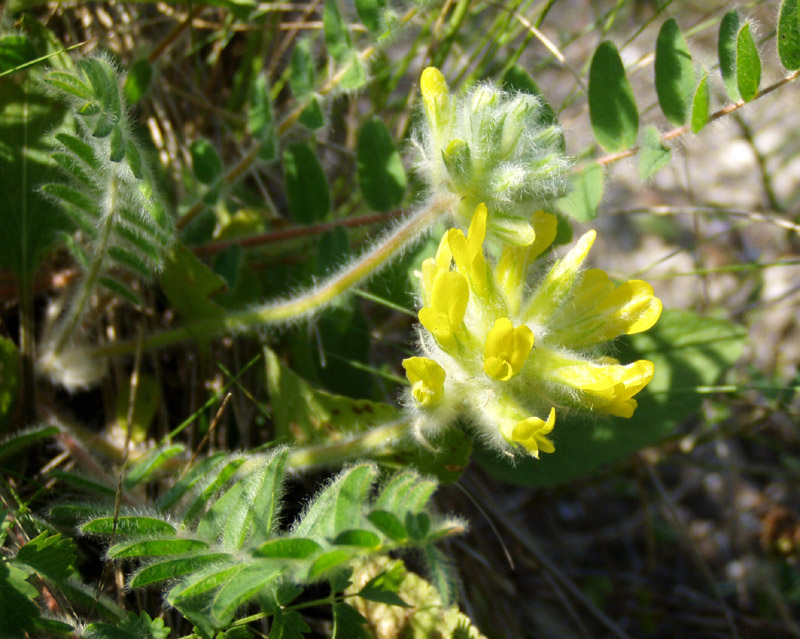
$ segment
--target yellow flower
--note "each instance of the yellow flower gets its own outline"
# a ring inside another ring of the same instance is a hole
[[[452,111],[453,107],[446,80],[440,70],[434,67],[428,67],[422,72],[420,85],[423,103],[427,118],[436,137],[446,133],[452,120]]]
[[[488,289],[487,266],[483,251],[483,242],[486,234],[487,210],[485,204],[481,204],[475,209],[466,237],[459,229],[450,229],[445,235],[457,267],[460,272],[469,278],[470,287],[480,298],[486,299],[488,295]]]
[[[511,433],[511,440],[521,445],[535,458],[539,459],[539,451],[546,453],[550,453],[554,452],[555,448],[551,440],[546,437],[553,429],[555,424],[555,408],[551,408],[547,421],[545,421],[537,417],[532,417],[519,421],[514,427]]]
[[[558,220],[555,216],[543,211],[539,211],[533,214],[532,225],[535,230],[535,238],[531,244],[525,246],[505,245],[500,258],[495,269],[495,275],[499,286],[503,292],[510,312],[517,314],[525,288],[528,269],[532,262],[551,245],[556,236]]]
[[[584,395],[582,403],[588,408],[594,409],[616,416],[628,418],[632,416],[637,404],[633,397],[651,381],[654,373],[654,364],[647,360],[639,360],[631,364],[582,362],[560,367],[550,372],[548,378],[579,390]]]
[[[569,342],[576,348],[590,346],[611,340],[621,335],[639,333],[649,329],[656,323],[662,310],[662,305],[649,284],[641,280],[631,280],[615,288],[604,271],[597,269],[589,269],[584,273],[580,282],[576,285],[568,315],[564,314],[562,321],[557,322],[559,338]]]
[[[423,307],[418,314],[421,323],[436,339],[441,346],[446,349],[452,349],[456,343],[455,336],[461,327],[469,299],[469,286],[464,276],[455,271],[440,270],[436,274],[432,284],[430,296],[430,306]]]
[[[515,328],[509,318],[499,318],[487,335],[484,352],[484,372],[489,376],[500,381],[507,381],[520,372],[532,348],[534,341],[534,336],[531,330],[526,326],[522,325]]]
[[[523,312],[523,320],[540,322],[549,317],[561,304],[570,292],[577,277],[581,266],[593,244],[596,237],[596,231],[589,231],[583,235],[575,246],[562,258],[556,261],[536,291],[527,302]]]
[[[435,361],[429,358],[421,357],[413,357],[403,360],[402,364],[406,371],[407,376],[412,385],[412,396],[416,402],[426,408],[434,406],[440,402],[443,396],[446,374],[443,368]]]

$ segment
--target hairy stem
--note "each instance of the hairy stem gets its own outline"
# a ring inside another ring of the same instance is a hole
[[[373,428],[366,432],[346,440],[291,450],[287,459],[288,468],[299,470],[337,465],[362,458],[367,458],[388,450],[401,438],[408,432],[408,420],[402,419],[397,421]]]
[[[98,246],[77,296],[71,302],[66,316],[60,325],[57,338],[55,342],[54,355],[60,354],[69,341],[77,327],[82,314],[88,306],[92,292],[100,274],[107,252],[113,226],[118,187],[116,175],[112,175],[110,183],[108,197],[105,207],[107,211],[101,230]]]
[[[353,286],[374,274],[423,233],[446,211],[455,204],[454,197],[441,197],[433,200],[426,206],[391,230],[370,250],[353,263],[332,276],[320,285],[293,298],[268,303],[257,308],[207,319],[145,337],[142,341],[143,350],[157,349],[191,339],[207,339],[226,332],[255,330],[264,326],[280,324],[309,315],[321,309]],[[136,348],[136,341],[128,340],[85,349],[85,354],[91,357],[101,357],[133,353]]]

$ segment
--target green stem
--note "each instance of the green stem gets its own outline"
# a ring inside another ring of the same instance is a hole
[[[308,316],[321,309],[356,284],[372,275],[385,265],[397,254],[420,236],[447,210],[455,203],[453,197],[442,197],[436,199],[389,231],[374,247],[355,262],[316,287],[294,298],[268,303],[257,308],[210,318],[181,327],[150,335],[142,340],[142,350],[157,349],[191,339],[208,339],[225,332],[254,330],[265,326],[278,324]],[[136,348],[136,340],[128,340],[106,345],[87,348],[84,353],[90,357],[105,357],[133,353]]]
[[[113,226],[117,195],[117,178],[115,174],[111,179],[107,204],[107,212],[99,240],[99,244],[96,250],[91,264],[84,279],[79,293],[70,303],[67,316],[61,324],[53,353],[56,357],[62,352],[75,330],[84,311],[89,305],[90,297],[101,271],[102,266],[106,256]]]
[[[287,467],[292,469],[299,470],[337,465],[345,462],[373,456],[383,453],[392,448],[394,444],[408,432],[408,419],[401,419],[375,428],[346,440],[290,450],[287,460]]]

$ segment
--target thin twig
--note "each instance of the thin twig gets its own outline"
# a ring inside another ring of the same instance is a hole
[[[769,94],[800,77],[800,69],[794,72],[762,90],[753,98],[748,102],[740,101],[730,104],[715,112],[709,116],[708,123],[715,121]],[[612,164],[627,158],[632,157],[640,150],[640,147],[635,146],[628,149],[598,158],[595,162],[603,166]],[[682,136],[690,131],[691,127],[687,124],[664,133],[661,137],[661,142],[666,142]]]

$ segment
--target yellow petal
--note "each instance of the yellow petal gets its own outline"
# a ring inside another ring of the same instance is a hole
[[[428,67],[423,71],[420,82],[423,104],[429,124],[435,137],[439,138],[449,128],[452,106],[446,81],[441,71],[434,67]]]
[[[484,350],[484,372],[489,376],[500,381],[506,381],[520,372],[533,346],[534,338],[532,331],[524,324],[515,329],[510,319],[504,317],[497,320],[487,335]]]
[[[443,368],[435,361],[429,358],[419,357],[414,357],[403,360],[402,364],[406,371],[407,376],[412,385],[412,396],[416,402],[423,406],[428,407],[435,405],[442,399],[446,374]]]
[[[554,452],[555,448],[551,440],[545,436],[553,430],[555,423],[555,409],[551,408],[547,421],[534,416],[520,421],[514,427],[511,434],[511,440],[524,446],[532,456],[538,458],[539,452],[550,453]]]

